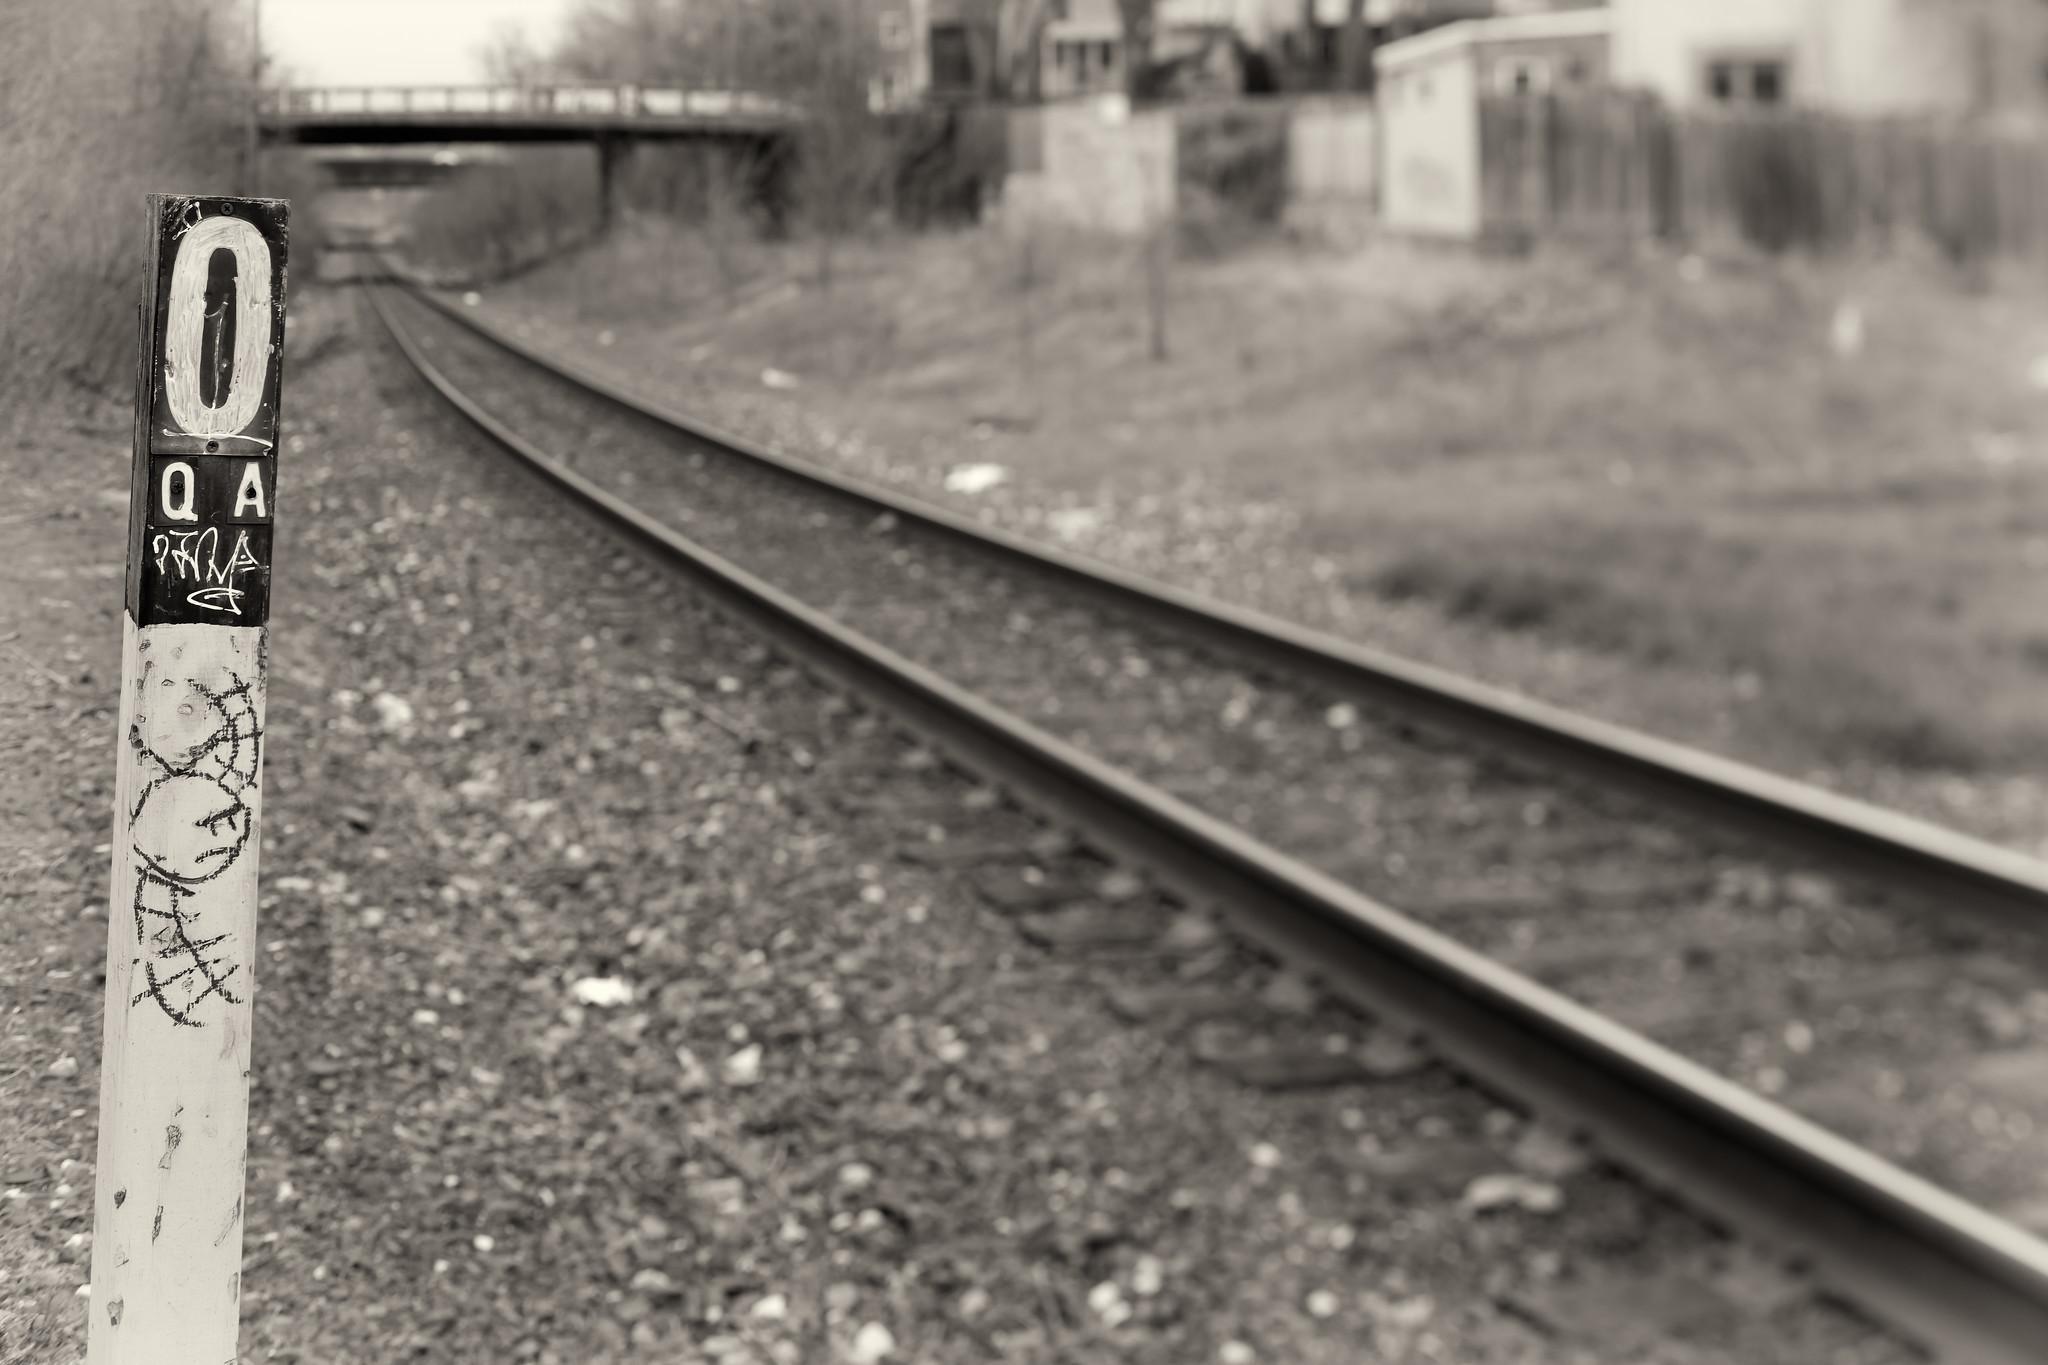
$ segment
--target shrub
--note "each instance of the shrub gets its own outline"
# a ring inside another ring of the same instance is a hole
[[[410,217],[408,250],[414,261],[449,282],[487,283],[508,278],[592,237],[599,221],[598,172],[595,152],[589,148],[547,147],[523,149],[504,163],[479,165],[444,189],[422,196]]]
[[[1005,109],[946,107],[912,110],[890,120],[892,207],[897,223],[915,228],[938,223],[967,223],[978,219],[983,203],[998,191],[1007,172],[1010,151]]]
[[[0,385],[17,420],[29,419],[39,402],[72,385],[111,399],[123,398],[132,374],[137,271],[146,235],[142,199],[149,191],[245,191],[238,169],[248,90],[246,55],[232,11],[203,0],[6,0],[0,11],[0,176],[14,191],[0,203],[0,239],[9,247],[8,268],[0,273]]]
[[[1818,248],[1828,241],[1828,225],[1810,130],[1803,122],[1780,118],[1745,120],[1730,129],[1725,152],[1725,171],[1736,222],[1745,240],[1773,254],[1800,247]]]
[[[1176,119],[1176,169],[1182,236],[1190,245],[1215,250],[1280,221],[1286,205],[1289,119],[1285,105],[1232,104],[1188,107]]]

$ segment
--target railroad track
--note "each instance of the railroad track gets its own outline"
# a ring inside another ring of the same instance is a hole
[[[709,431],[545,357],[429,295],[370,291],[374,307],[413,366],[491,439],[690,575],[794,657],[881,705],[989,777],[1192,902],[1221,905],[1243,931],[1371,1014],[1406,1022],[1458,1068],[1591,1136],[1602,1152],[1680,1192],[1687,1204],[1792,1250],[1861,1305],[1951,1360],[2032,1360],[2048,1326],[2048,1246],[1942,1187],[2023,1209],[2039,1148],[2030,1097],[1992,1108],[1967,1105],[1959,1128],[1938,1090],[1945,1068],[1981,1062],[1984,1021],[2006,1035],[1995,1061],[2035,1060],[2031,982],[2048,980],[2029,919],[2048,903],[2048,872],[2019,856],[1713,758],[1601,725],[1092,565]],[[1847,1097],[1850,1135],[1924,1160],[1937,1184],[1759,1095],[1761,1089],[1822,1112]],[[1911,907],[1984,913],[1930,917],[1814,874],[1814,866],[1873,874]],[[1756,831],[1802,862],[1788,867],[1742,842]],[[1657,802],[1650,815],[1615,793],[1617,784]],[[1682,1044],[1685,1057],[1615,1020]],[[1673,820],[1712,816],[1712,835]]]

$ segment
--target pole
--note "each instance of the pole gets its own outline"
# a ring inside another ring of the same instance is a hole
[[[261,188],[261,138],[260,121],[263,61],[262,46],[262,0],[252,0],[252,18],[251,88],[246,130],[247,188],[252,192]]]
[[[255,985],[258,830],[288,211],[284,201],[150,195],[128,544],[87,1365],[221,1365],[237,1355],[251,1010]]]
[[[611,131],[601,131],[595,136],[599,175],[598,234],[608,236],[618,215],[618,201],[621,194],[620,178],[621,166],[630,146],[623,134]]]

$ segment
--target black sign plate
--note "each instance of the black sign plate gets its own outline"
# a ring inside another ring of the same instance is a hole
[[[132,499],[128,607],[138,626],[168,623],[263,625],[268,618],[285,302],[288,206],[281,200],[152,195],[152,249],[142,328],[142,367]]]

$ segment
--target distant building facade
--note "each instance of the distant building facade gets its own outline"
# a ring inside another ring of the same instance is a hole
[[[1129,56],[1118,0],[881,0],[887,88],[895,98],[940,94],[993,93],[1058,100],[1130,89]],[[1250,57],[1328,72],[1334,68],[1343,29],[1350,19],[1350,0],[1156,0],[1151,60],[1176,70],[1175,88],[1237,90]],[[1464,19],[1590,7],[1602,0],[1364,0],[1360,15],[1373,45]]]
[[[1047,99],[1061,99],[1090,93],[1123,90],[1127,85],[1122,20],[1114,0],[1052,0],[1051,14],[1042,31],[1038,46],[1038,81],[1040,93]]]
[[[1853,113],[1974,112],[2039,112],[2048,109],[2043,63],[2048,57],[2048,7],[2039,0],[1653,0],[1611,0],[1614,28],[1613,66],[1617,84],[1653,90],[1674,106],[1796,104]]]
[[[1120,10],[1114,0],[1050,0],[1051,10],[1039,43],[1039,89],[1046,98],[1057,99],[1129,88],[1129,57]],[[1235,71],[1227,64],[1239,41],[1257,46],[1265,37],[1268,0],[1157,0],[1151,58],[1155,63],[1179,60],[1203,67],[1214,58],[1214,79],[1227,82]]]

